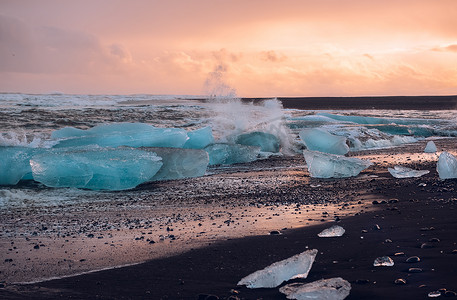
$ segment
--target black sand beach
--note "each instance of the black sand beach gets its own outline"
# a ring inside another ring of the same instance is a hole
[[[216,201],[229,212],[241,206],[246,207],[246,211],[223,219],[227,232],[240,227],[245,237],[220,236],[186,249],[182,253],[170,254],[135,265],[66,278],[29,284],[15,284],[3,281],[0,296],[5,299],[55,299],[218,299],[286,299],[277,289],[248,289],[236,284],[241,278],[270,264],[310,249],[318,249],[319,253],[307,279],[297,281],[310,282],[323,278],[342,277],[351,283],[352,289],[348,299],[425,299],[429,293],[441,289],[442,295],[453,296],[457,288],[457,257],[456,180],[440,181],[435,170],[437,155],[422,153],[426,141],[389,149],[355,153],[359,157],[372,159],[374,165],[355,178],[332,180],[308,178],[300,156],[288,159],[272,159],[253,163],[248,170],[240,166],[228,174],[214,170],[215,174],[204,177],[206,182],[226,181],[229,185],[222,191],[220,186],[209,185],[200,197],[191,193],[188,197],[202,207],[201,201]],[[418,169],[428,169],[430,173],[420,178],[395,179],[387,171],[387,167],[399,164]],[[318,238],[317,233],[335,223],[345,228],[346,232],[341,238]],[[152,192],[160,187],[171,190],[184,182],[171,182],[140,186],[140,190]],[[434,140],[439,150],[455,152],[456,138]],[[388,255],[396,262],[393,267],[373,267],[374,258]],[[2,272],[25,259],[13,255],[14,251],[7,251]],[[249,234],[250,224],[260,219],[279,221]],[[281,222],[282,217],[291,212],[307,226],[288,226],[288,221]],[[233,183],[258,179],[258,190],[244,191],[242,186]],[[169,225],[178,239],[171,241],[165,240],[170,246],[187,233],[176,229],[181,225],[177,222]],[[218,223],[202,216],[198,221],[210,232]],[[274,213],[270,215],[249,215],[250,208],[260,208]],[[135,256],[135,248],[126,243],[123,247],[124,252]],[[24,237],[8,238],[2,235],[3,243],[20,241]],[[420,262],[406,264],[406,258],[418,255]],[[155,243],[147,246],[153,248],[162,244],[153,232]],[[275,175],[262,169],[276,165]],[[136,234],[126,232],[125,236],[133,242]],[[48,275],[59,269],[51,263]],[[395,284],[395,279],[403,279],[407,284]],[[283,168],[284,164],[299,166],[291,169]],[[185,181],[192,186],[197,179]],[[274,229],[282,234],[269,234]],[[88,259],[73,264],[92,262]],[[95,237],[103,232],[94,230]],[[292,209],[287,214],[284,205]],[[29,259],[28,264],[40,264]],[[34,251],[45,251],[46,246]],[[260,184],[267,179],[268,184]]]

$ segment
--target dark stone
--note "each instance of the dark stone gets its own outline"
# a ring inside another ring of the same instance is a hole
[[[423,249],[433,248],[435,246],[429,243],[424,243],[422,244],[421,244],[420,248]]]
[[[444,294],[445,297],[457,297],[457,293],[453,291],[449,290],[447,290]]]
[[[3,261],[8,262],[12,262],[14,260],[12,259],[6,259]]]
[[[408,271],[410,273],[419,273],[423,271],[421,268],[409,268]]]
[[[405,279],[401,278],[399,278],[395,280],[394,283],[398,285],[405,285],[407,283]]]
[[[94,234],[88,234],[87,237],[89,238],[93,238],[94,236]]]
[[[370,280],[366,279],[359,279],[355,280],[355,283],[358,284],[366,284],[370,283]]]
[[[279,235],[280,233],[280,231],[274,230],[270,232],[270,235]]]
[[[41,248],[40,247],[39,245],[36,245],[32,248],[37,249]]]
[[[413,257],[409,257],[406,261],[408,263],[415,263],[420,261],[420,258],[417,256],[411,256]]]
[[[373,227],[373,230],[381,230],[381,227],[377,224],[376,223]]]
[[[440,239],[436,238],[431,238],[429,241],[429,242],[436,243],[440,242]]]

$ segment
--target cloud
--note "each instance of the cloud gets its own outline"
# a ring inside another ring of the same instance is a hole
[[[261,59],[265,61],[277,63],[275,62],[284,62],[287,58],[287,56],[281,53],[279,53],[273,50],[269,50],[271,51],[262,51],[260,54]]]
[[[445,52],[457,52],[457,44],[453,44],[443,47],[438,47],[432,48],[432,51]]]

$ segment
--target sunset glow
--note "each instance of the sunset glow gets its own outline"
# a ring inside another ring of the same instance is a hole
[[[224,66],[226,82],[236,89],[239,96],[344,96],[381,95],[432,95],[457,94],[457,0],[402,0],[398,1],[334,0],[282,0],[225,1],[221,0],[169,1],[111,1],[5,0],[0,3],[0,92],[46,93],[50,92],[120,94],[148,93],[153,94],[205,94],[204,82],[209,73],[219,66]]]

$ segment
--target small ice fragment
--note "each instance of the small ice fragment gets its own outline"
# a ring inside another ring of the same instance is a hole
[[[440,179],[448,179],[457,178],[457,161],[456,157],[451,154],[447,152],[442,152],[439,157],[439,159],[437,165],[437,170],[439,174]]]
[[[426,146],[424,150],[425,153],[433,153],[437,152],[437,148],[434,142],[433,141],[429,141]]]
[[[279,291],[286,295],[287,299],[294,299],[301,300],[308,299],[331,300],[341,300],[346,298],[350,294],[351,286],[349,282],[339,277],[336,278],[324,279],[305,284],[301,283],[294,283],[283,286]]]
[[[345,229],[342,227],[338,225],[334,225],[324,230],[317,235],[320,237],[338,237],[342,236],[345,232]]]
[[[304,129],[298,134],[306,146],[308,150],[315,151],[323,152],[333,154],[342,155],[346,154],[349,150],[346,137],[338,136],[331,134],[325,130],[320,128],[314,128],[310,129]]]
[[[398,178],[403,178],[420,177],[431,172],[428,170],[414,170],[410,168],[402,166],[394,166],[394,168],[388,168],[388,170],[393,177]]]
[[[278,286],[285,281],[295,278],[306,278],[311,268],[318,250],[314,249],[312,250],[308,250],[284,260],[275,263],[261,270],[259,270],[241,279],[238,283],[238,285],[245,285],[249,288],[272,288]]]
[[[270,152],[275,153],[279,152],[280,148],[280,140],[274,135],[269,133],[263,132],[252,132],[239,135],[236,140],[236,143],[239,144],[251,146],[256,146],[260,147],[262,152]]]
[[[212,128],[209,126],[202,128],[188,132],[187,134],[189,139],[186,142],[183,147],[184,148],[197,149],[202,149],[211,144],[214,143],[214,138],[212,132]]]
[[[304,150],[303,152],[309,172],[311,177],[322,178],[342,178],[356,176],[363,170],[373,164],[368,160],[364,160],[351,157],[349,158],[339,155],[330,154],[313,151]]]
[[[387,256],[382,256],[384,257],[380,257],[376,258],[373,264],[373,266],[377,267],[380,266],[392,266],[394,265],[394,261],[389,257]]]

